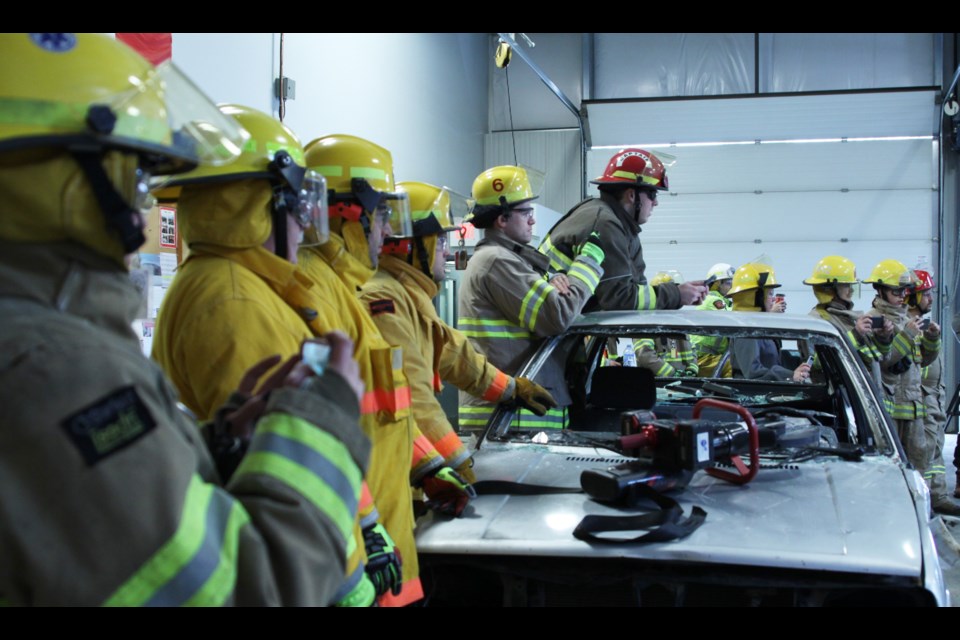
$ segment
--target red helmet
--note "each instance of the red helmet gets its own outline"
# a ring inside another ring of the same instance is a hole
[[[611,158],[602,176],[590,182],[594,185],[615,184],[630,185],[638,187],[648,187],[666,191],[669,187],[665,168],[662,162],[653,154],[645,150],[636,148],[628,148],[620,151]]]
[[[936,286],[931,275],[927,270],[913,270],[917,278],[916,283],[913,289],[916,292],[920,292],[932,289]]]

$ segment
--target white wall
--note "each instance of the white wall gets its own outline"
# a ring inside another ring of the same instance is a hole
[[[305,143],[327,133],[347,133],[366,138],[392,151],[397,180],[415,180],[443,184],[468,194],[473,180],[483,169],[483,135],[486,131],[488,110],[487,34],[310,34],[283,34],[283,74],[296,82],[295,99],[287,101],[283,120]],[[280,34],[222,34],[174,33],[173,38],[173,60],[216,101],[240,103],[278,115],[277,102],[273,97],[273,78],[280,74]]]

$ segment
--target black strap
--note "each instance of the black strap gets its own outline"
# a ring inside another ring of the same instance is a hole
[[[686,537],[702,525],[707,515],[704,509],[693,505],[690,517],[683,517],[681,507],[675,500],[644,484],[634,486],[634,498],[631,502],[633,506],[642,499],[650,499],[661,509],[657,512],[633,516],[610,516],[586,515],[573,532],[574,537],[584,541],[608,544],[619,544],[649,542],[663,542]],[[602,537],[594,534],[613,531],[631,531],[643,529],[652,529],[645,534],[631,539]]]
[[[698,506],[693,506],[689,517],[683,517],[682,507],[672,498],[643,483],[634,487],[629,506],[635,506],[644,499],[652,501],[659,507],[659,511],[633,516],[611,516],[589,515],[584,517],[573,532],[574,537],[584,541],[608,544],[622,544],[656,542],[663,542],[686,537],[702,525],[706,518],[707,512]],[[558,487],[529,484],[507,481],[477,481],[473,486],[478,495],[520,495],[567,494],[583,493],[583,488]],[[653,529],[642,535],[631,539],[601,537],[594,534],[613,531],[631,531]]]
[[[120,195],[108,176],[102,164],[103,158],[102,152],[98,150],[73,149],[72,154],[85,175],[97,200],[109,228],[117,232],[125,253],[132,253],[146,242],[142,219],[138,212]]]

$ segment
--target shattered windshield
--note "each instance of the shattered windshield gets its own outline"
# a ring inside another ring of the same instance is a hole
[[[685,422],[708,421],[745,425],[752,418],[761,434],[765,455],[795,458],[817,454],[820,449],[853,459],[865,453],[892,453],[892,447],[883,425],[883,413],[864,369],[838,336],[758,329],[699,327],[697,333],[671,331],[669,327],[597,327],[587,330],[580,328],[546,342],[521,372],[548,389],[558,402],[564,428],[539,428],[534,415],[524,410],[505,410],[494,416],[485,437],[535,444],[563,444],[601,447],[624,452],[620,440],[640,423],[680,424]]]

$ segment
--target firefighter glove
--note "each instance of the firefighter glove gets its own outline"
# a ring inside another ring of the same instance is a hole
[[[545,415],[548,410],[557,406],[557,402],[549,392],[545,388],[529,379],[522,377],[515,377],[515,386],[514,399],[518,405],[533,412],[539,416]]]
[[[595,261],[598,265],[602,264],[606,254],[600,245],[600,237],[594,230],[590,235],[585,242],[580,245],[575,253],[578,255],[586,255]]]
[[[376,590],[378,597],[390,590],[394,596],[399,595],[402,587],[402,560],[393,540],[383,525],[378,522],[362,530],[366,552],[368,557],[365,570]]]
[[[422,486],[427,499],[427,506],[442,514],[460,517],[470,500],[477,496],[475,489],[466,479],[450,467],[445,466],[438,469],[434,474],[423,479]]]

